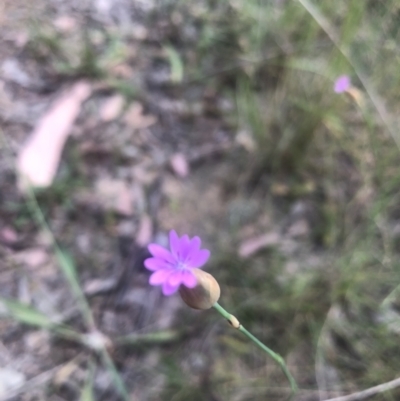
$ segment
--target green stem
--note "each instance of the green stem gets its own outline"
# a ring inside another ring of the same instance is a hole
[[[38,226],[47,234],[51,241],[54,250],[59,262],[60,267],[70,286],[79,304],[82,315],[88,327],[92,330],[95,328],[95,322],[88,303],[82,291],[76,278],[71,276],[65,268],[65,264],[61,263],[64,257],[62,252],[50,228],[38,203],[36,196],[32,187],[27,186],[27,204]]]
[[[101,356],[103,360],[103,362],[111,376],[112,379],[117,390],[123,399],[125,401],[129,401],[130,397],[121,377],[118,372],[114,364],[114,363],[106,349],[101,350]]]
[[[273,351],[261,342],[238,322],[235,316],[232,315],[217,303],[216,302],[213,306],[224,318],[228,320],[231,325],[236,328],[244,334],[258,346],[278,363],[289,381],[292,392],[294,394],[297,392],[298,388],[295,380],[289,371],[285,363],[283,358],[278,354]]]

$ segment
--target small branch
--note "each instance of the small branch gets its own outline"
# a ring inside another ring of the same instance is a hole
[[[391,390],[400,386],[400,377],[391,381],[372,387],[371,388],[354,393],[344,396],[331,398],[324,401],[355,401],[362,400],[381,393]]]

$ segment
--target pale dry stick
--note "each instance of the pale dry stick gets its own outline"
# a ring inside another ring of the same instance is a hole
[[[308,0],[298,0],[298,1],[322,29],[335,46],[348,62],[364,87],[366,92],[371,100],[380,117],[399,149],[400,149],[400,138],[395,130],[391,127],[386,109],[383,103],[370,85],[366,76],[362,73],[360,71],[347,49],[340,45],[339,37],[334,29],[329,22],[314,4]]]
[[[363,400],[370,397],[396,388],[400,386],[400,377],[391,381],[372,387],[371,388],[354,393],[344,396],[331,398],[324,401],[356,401]]]

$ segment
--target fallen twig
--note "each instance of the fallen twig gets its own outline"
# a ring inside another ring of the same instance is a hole
[[[348,395],[331,398],[324,401],[355,401],[362,400],[395,388],[400,386],[400,377],[391,381],[372,387],[368,389],[353,393]]]

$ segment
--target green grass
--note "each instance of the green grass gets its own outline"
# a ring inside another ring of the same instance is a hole
[[[389,233],[397,215],[398,186],[400,175],[396,108],[398,104],[398,82],[400,78],[396,43],[399,34],[396,25],[399,7],[394,1],[379,3],[353,1],[336,3],[299,1],[280,3],[253,1],[220,2],[212,15],[203,14],[203,35],[199,47],[202,65],[207,64],[208,72],[221,92],[230,94],[237,106],[232,125],[239,130],[247,130],[258,146],[249,163],[248,181],[259,191],[261,185],[267,190],[272,179],[290,186],[287,195],[290,202],[301,199],[313,200],[319,211],[314,227],[314,242],[326,259],[325,270],[304,272],[280,285],[276,282],[285,260],[284,256],[264,255],[242,264],[230,256],[232,250],[216,264],[230,268],[220,275],[224,285],[233,287],[227,309],[240,305],[237,314],[242,315],[247,324],[269,333],[265,340],[280,350],[305,340],[317,343],[330,308],[339,305],[344,310],[352,310],[354,322],[353,334],[342,340],[356,347],[362,368],[353,379],[363,387],[394,378],[396,367],[387,355],[398,355],[399,349],[393,341],[393,334],[374,320],[380,309],[382,300],[399,284],[397,240]],[[332,92],[334,79],[342,74],[349,74],[359,91],[359,100]],[[307,194],[296,192],[295,187],[311,181],[313,190]],[[259,262],[266,264],[263,281],[257,274]],[[339,366],[341,373],[352,369],[350,363]],[[376,374],[382,357],[387,368]],[[203,68],[197,75],[208,77]],[[221,51],[224,57],[212,57]],[[262,329],[261,322],[269,329]]]
[[[200,3],[179,1],[166,3],[152,18],[175,26],[169,16],[178,11],[186,23],[194,23],[198,32],[198,41],[192,42],[179,29],[162,43],[174,78],[170,85],[179,88],[194,85],[208,87],[234,104],[234,110],[221,113],[233,135],[244,130],[257,145],[254,153],[237,149],[220,163],[229,165],[230,180],[225,198],[227,215],[221,217],[222,225],[208,236],[216,245],[211,267],[223,289],[222,305],[234,313],[245,326],[265,343],[285,357],[301,356],[306,366],[334,366],[345,389],[365,388],[393,379],[398,372],[399,347],[396,335],[382,319],[387,312],[398,310],[397,286],[400,282],[398,219],[400,191],[398,112],[400,104],[400,73],[398,55],[400,6],[396,0],[381,2],[353,0],[344,2],[294,0],[283,2],[252,0],[225,1]],[[205,399],[204,394],[218,394],[229,399],[244,386],[239,370],[255,387],[239,399],[262,399],[269,391],[256,386],[265,373],[259,366],[270,366],[271,361],[260,356],[254,347],[243,345],[238,334],[218,328],[223,334],[213,336],[211,349],[220,355],[201,383],[181,366],[188,357],[177,345],[164,350],[158,373],[165,375],[164,400]],[[86,32],[79,48],[68,48],[65,37],[38,29],[30,46],[33,54],[55,74],[97,78],[106,76],[109,63],[127,57],[122,38],[100,32],[102,46],[97,46],[92,33]],[[280,225],[297,201],[312,206],[309,237],[300,245],[304,253],[320,257],[318,267],[304,265],[294,274],[287,273],[287,264],[295,258],[278,248],[266,249],[246,261],[236,257],[241,229],[247,225],[257,226],[259,217],[270,215],[273,224]],[[39,196],[40,207],[35,203],[33,207],[41,225],[45,226],[41,213],[56,203],[68,204],[69,193],[85,183],[76,171],[68,171],[50,191]],[[62,269],[89,327],[93,318],[70,260],[56,249]],[[10,313],[23,322],[47,327],[52,324],[36,312],[11,303]],[[333,82],[341,74],[350,74],[356,92],[352,94],[334,94]],[[198,335],[201,339],[215,327],[216,318],[210,310]],[[121,394],[126,391],[106,352],[103,357]],[[90,373],[82,391],[82,400],[92,400],[92,377]],[[285,382],[279,372],[273,371],[264,384]],[[258,205],[255,212],[238,211],[250,199]],[[308,377],[298,384],[316,389],[317,383]],[[285,186],[284,194],[274,194],[274,184]],[[179,202],[172,201],[171,214],[179,214]],[[197,318],[185,315],[182,320],[189,325]],[[24,205],[19,218],[27,220],[27,209]],[[294,375],[301,377],[301,368],[294,366]],[[124,83],[114,83],[116,87],[126,91]],[[393,391],[386,399],[396,398],[399,392]]]

